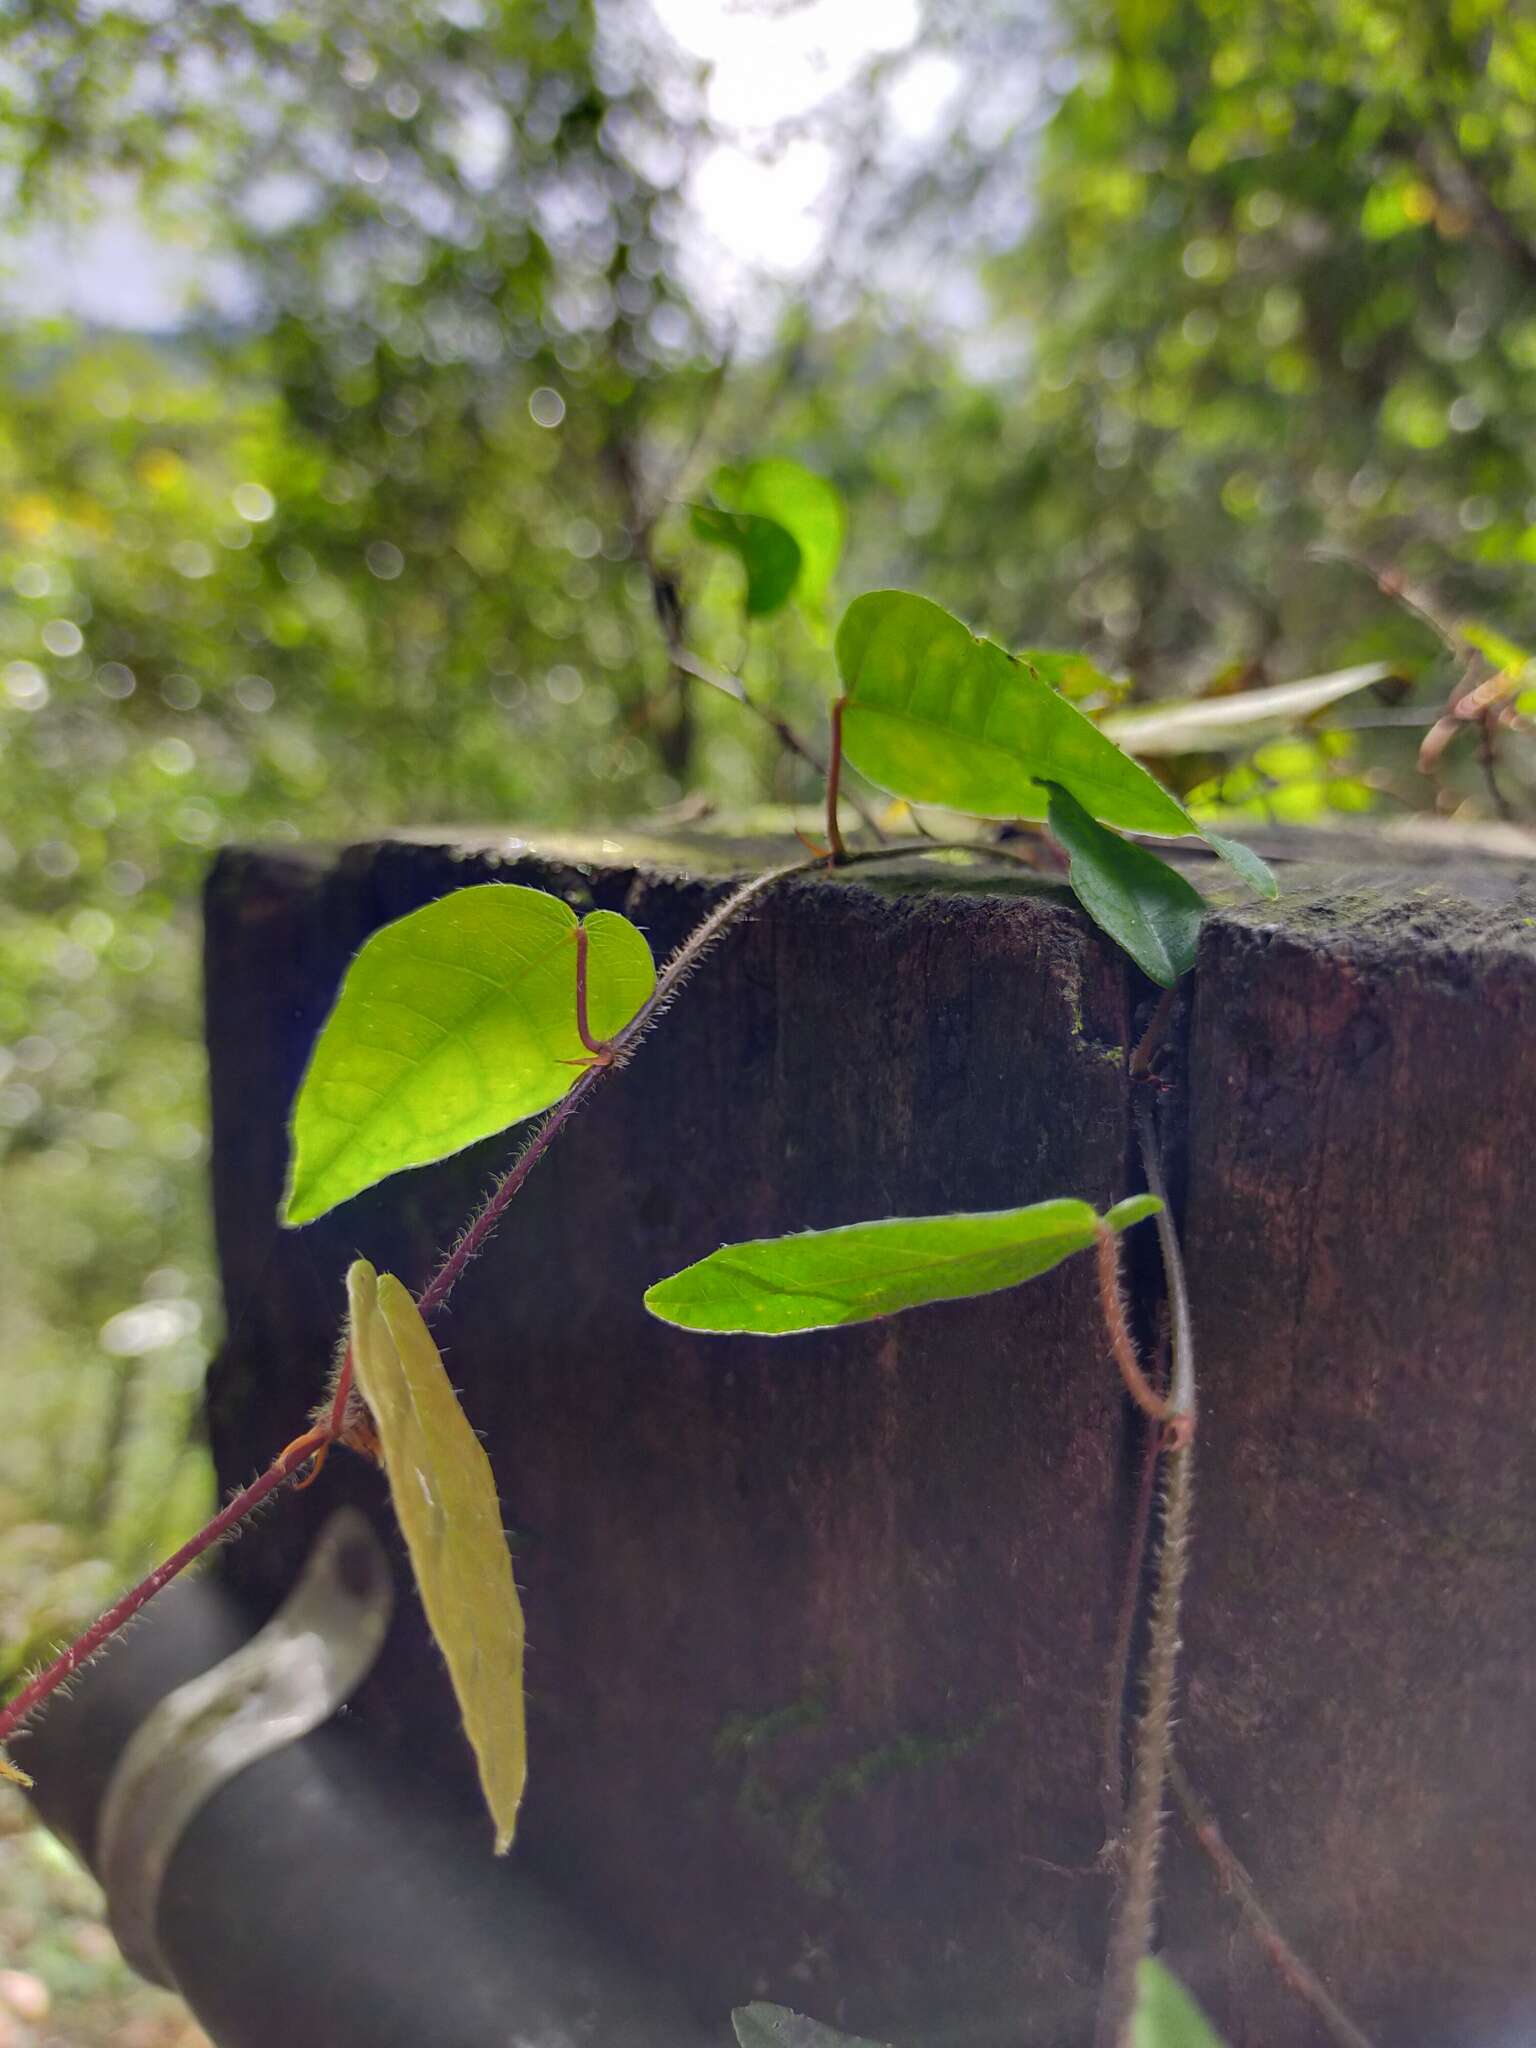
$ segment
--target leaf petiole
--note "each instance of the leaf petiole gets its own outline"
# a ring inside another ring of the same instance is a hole
[[[576,964],[575,1007],[577,1032],[582,1044],[592,1056],[591,1061],[570,1062],[584,1066],[589,1064],[610,1065],[614,1057],[612,1041],[594,1038],[591,1027],[588,1004],[588,974],[590,941],[587,927],[583,921],[575,926]]]
[[[840,830],[838,807],[843,755],[843,719],[846,697],[840,696],[833,702],[830,713],[830,746],[826,788],[826,833],[832,864],[837,865],[847,860],[847,849]]]

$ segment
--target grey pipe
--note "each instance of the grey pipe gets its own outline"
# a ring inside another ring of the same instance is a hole
[[[594,2048],[720,2048],[730,2027],[702,2027],[671,1992],[634,1972],[535,1882],[487,1854],[484,1826],[444,1805],[343,1717],[251,1764],[212,1793],[181,1833],[167,1866],[156,1918],[157,1946],[178,1988],[219,2048]],[[173,1588],[64,1698],[55,1700],[23,1748],[42,1817],[95,1868],[102,1800],[129,1739],[164,1695],[233,1654],[250,1634],[239,1611],[211,1578]]]

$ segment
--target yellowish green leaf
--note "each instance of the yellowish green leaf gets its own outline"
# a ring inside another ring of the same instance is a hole
[[[1137,1970],[1137,1998],[1130,2029],[1132,2048],[1223,2048],[1223,2044],[1187,1990],[1161,1962],[1154,1958],[1142,1958]]]
[[[404,1535],[427,1621],[446,1661],[494,1825],[496,1854],[510,1847],[527,1772],[523,1681],[524,1623],[490,1463],[451,1386],[439,1353],[407,1289],[392,1275],[377,1276],[367,1261],[357,1260],[348,1272],[352,1351],[357,1383],[375,1419],[395,1511]]]
[[[846,696],[842,733],[847,760],[877,785],[914,802],[932,803],[983,818],[1043,818],[1047,810],[1046,781],[1066,786],[1091,815],[1119,827],[1178,837],[1195,829],[1176,799],[1027,664],[927,599],[908,592],[876,591],[857,598],[845,614],[836,637],[836,657]]]
[[[575,1083],[585,1054],[576,1024],[576,915],[565,902],[546,892],[511,884],[485,884],[460,890],[382,928],[357,953],[311,1056],[293,1111],[290,1179],[282,1219],[291,1226],[310,1221],[390,1174],[446,1157],[552,1105]],[[623,1028],[655,989],[655,966],[643,935],[618,913],[597,910],[587,916],[589,1015],[592,1033],[605,1040]]]

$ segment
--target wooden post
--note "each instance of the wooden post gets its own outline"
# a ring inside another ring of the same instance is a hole
[[[455,1299],[439,1335],[500,1479],[528,1612],[531,1781],[518,1855],[711,2012],[768,1996],[858,2032],[919,2043],[1064,2043],[1087,2036],[1104,1938],[1100,1725],[1134,1462],[1085,1259],[1018,1293],[779,1343],[688,1337],[645,1316],[643,1287],[725,1240],[888,1214],[1002,1206],[1069,1192],[1102,1204],[1136,1184],[1126,1066],[1135,978],[1057,888],[933,862],[785,885],[725,940],[627,1071],[571,1126]],[[1213,919],[1197,971],[1184,1091],[1187,1241],[1206,1388],[1182,1753],[1275,1909],[1342,1996],[1394,2043],[1472,2041],[1535,2004],[1536,1778],[1524,1761],[1536,1705],[1536,1483],[1527,1346],[1536,1303],[1526,1239],[1536,1168],[1527,1039],[1536,1008],[1536,904],[1514,864],[1483,871],[1299,872],[1281,904]],[[226,854],[209,885],[208,986],[218,1232],[232,1330],[209,1395],[221,1477],[245,1477],[320,1393],[355,1252],[415,1284],[512,1144],[504,1139],[378,1189],[300,1234],[277,1230],[287,1103],[348,958],[370,929],[458,885],[503,877],[626,911],[663,955],[761,849],[590,841],[387,843],[338,855]],[[1313,2037],[1200,1864],[1179,1860],[1164,1929],[1170,1950],[1239,2048]],[[468,1763],[438,1660],[409,1601],[357,1715],[451,1798],[466,1792]],[[351,1458],[229,1552],[228,1571],[258,1606],[287,1583],[311,1520],[344,1492],[387,1519],[379,1476]],[[1151,1315],[1157,1266],[1145,1248],[1136,1293]]]
[[[1216,919],[1201,946],[1189,1053],[1186,1242],[1205,1372],[1194,1596],[1186,1636],[1188,1695],[1180,1751],[1284,1928],[1386,2044],[1479,2044],[1529,2038],[1536,2027],[1536,1256],[1536,890],[1528,863],[1392,874],[1356,870],[1288,886],[1284,904]],[[1174,1959],[1223,2014],[1237,2043],[1311,2038],[1265,2030],[1277,1979],[1250,1943],[1224,1941],[1209,1868],[1185,1868],[1165,1919]]]

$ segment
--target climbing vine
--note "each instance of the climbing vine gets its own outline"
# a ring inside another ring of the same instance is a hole
[[[788,878],[917,856],[1021,861],[1067,880],[1083,909],[1154,985],[1171,992],[1195,961],[1204,901],[1156,846],[1183,841],[1210,850],[1250,889],[1271,897],[1277,888],[1262,860],[1195,817],[1083,704],[1113,704],[1115,688],[1081,657],[1046,649],[1014,654],[914,593],[878,590],[854,599],[835,631],[823,847],[732,890],[658,971],[644,933],[614,911],[578,917],[554,894],[508,883],[465,887],[382,928],[357,951],[314,1046],[292,1110],[283,1224],[298,1229],[380,1182],[540,1116],[522,1149],[416,1291],[359,1259],[345,1277],[349,1310],[326,1397],[265,1472],[0,1709],[3,1742],[165,1585],[282,1488],[313,1483],[337,1444],[382,1464],[479,1771],[499,1853],[511,1845],[529,1763],[522,1707],[522,1617],[490,1466],[452,1388],[429,1328],[573,1114],[628,1065],[692,973],[745,912]],[[1112,1794],[1106,1861],[1117,1873],[1097,2037],[1099,2048],[1195,2048],[1215,2036],[1153,1957],[1159,1851],[1170,1778],[1182,1585],[1190,1538],[1198,1407],[1188,1303],[1157,1130],[1157,1064],[1171,997],[1165,994],[1140,1045],[1126,1050],[1145,1180],[1101,1214],[1075,1194],[987,1213],[849,1219],[839,1227],[720,1247],[647,1289],[648,1312],[686,1331],[778,1337],[895,1315],[1022,1285],[1073,1256],[1094,1256],[1106,1346],[1150,1433],[1145,1500],[1157,1560],[1128,1787]],[[695,536],[740,560],[745,621],[797,601],[818,640],[841,541],[841,510],[823,482],[788,462],[723,473],[692,517]],[[1141,1357],[1121,1298],[1120,1239],[1147,1220],[1158,1230],[1169,1308],[1168,1372]],[[827,2048],[837,2036],[760,2004],[735,2014],[740,2048]],[[1118,1789],[1123,1770],[1118,1709],[1132,1634],[1121,1629],[1105,1765]],[[878,819],[867,797],[856,803],[868,844],[844,833],[847,771],[895,805]],[[750,702],[745,685],[672,642],[677,669]],[[785,745],[807,760],[815,749],[783,727]],[[941,839],[922,818],[936,809],[950,821]]]

